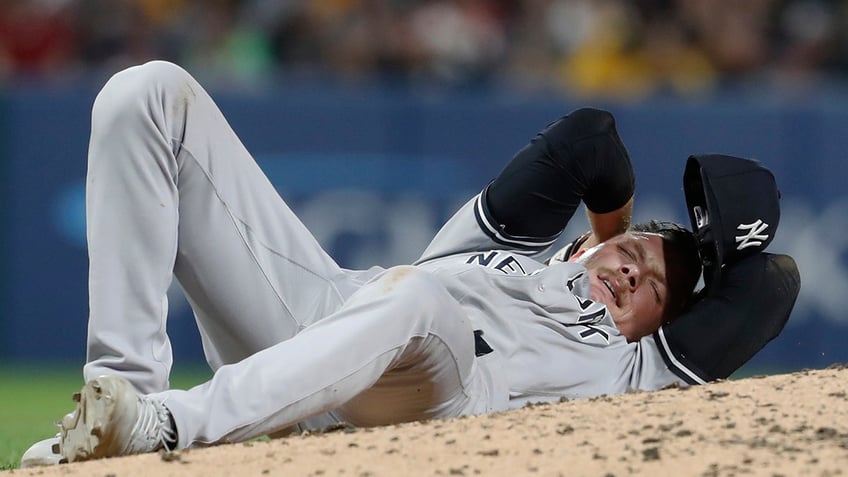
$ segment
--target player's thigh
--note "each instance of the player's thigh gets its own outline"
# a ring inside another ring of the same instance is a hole
[[[361,426],[369,426],[482,413],[505,409],[507,404],[507,393],[500,376],[486,357],[477,357],[473,328],[459,304],[446,293],[441,296],[419,287],[419,295],[434,298],[428,305],[434,308],[428,313],[430,317],[427,333],[419,333],[407,343],[402,352],[374,384],[333,413],[343,420]]]
[[[163,61],[154,61],[121,71],[111,79],[98,96],[93,113],[92,150],[89,171],[98,171],[116,184],[145,182],[149,178],[173,180],[170,192],[178,194],[178,243],[176,273],[196,302],[222,306],[234,295],[269,294],[269,302],[275,301],[296,321],[306,320],[323,311],[313,305],[317,299],[344,285],[345,275],[290,209],[245,147],[211,97],[191,75],[179,66]],[[257,287],[248,270],[256,271],[270,287]],[[159,205],[155,196],[143,202]],[[206,310],[210,316],[230,316]],[[233,303],[240,305],[248,301],[243,299]],[[203,285],[204,289],[195,289],[194,284]]]
[[[343,270],[329,257],[274,190],[265,190],[261,187],[249,188],[247,182],[239,201],[261,203],[237,217],[230,203],[217,193],[217,185],[201,172],[198,165],[188,160],[182,169],[178,250],[174,271],[192,306],[200,328],[208,361],[214,367],[234,362],[293,336],[307,325],[335,311],[358,284],[356,273]]]
[[[352,274],[341,269],[322,247],[285,202],[241,142],[211,97],[189,74],[177,66],[163,62],[152,62],[132,70],[133,78],[124,78],[164,103],[162,122],[175,142],[175,159],[180,171],[175,177],[179,198],[178,244],[174,272],[187,294],[196,315],[210,363],[233,362],[292,336],[308,324],[336,310],[357,285]]]

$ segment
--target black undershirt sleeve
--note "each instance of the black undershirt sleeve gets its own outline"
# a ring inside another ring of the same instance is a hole
[[[529,144],[520,150],[484,192],[484,205],[488,213],[507,235],[529,237],[550,237],[559,234],[565,227],[582,200],[591,211],[598,213],[611,212],[623,206],[634,195],[635,181],[628,153],[616,130],[613,116],[608,112],[584,107],[554,122],[537,134]]]
[[[750,359],[781,332],[789,318],[800,289],[801,280],[795,261],[788,255],[759,253],[724,268],[714,295],[700,299],[673,322],[662,326],[653,336],[668,368],[689,384],[698,384],[728,377]]]

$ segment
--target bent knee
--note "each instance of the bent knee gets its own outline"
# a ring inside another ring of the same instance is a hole
[[[171,90],[182,90],[192,81],[192,77],[180,66],[166,61],[156,60],[122,70],[111,77],[103,87],[95,99],[92,111],[92,122],[109,125],[128,117],[132,117],[136,112],[149,113],[150,100],[159,100]]]
[[[130,67],[118,72],[111,77],[104,86],[103,90],[118,88],[124,91],[138,93],[139,88],[143,89],[183,82],[190,77],[189,73],[185,71],[182,67],[170,62],[161,60],[154,60],[146,63]]]

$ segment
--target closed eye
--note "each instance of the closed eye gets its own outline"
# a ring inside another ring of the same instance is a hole
[[[655,296],[656,304],[661,305],[662,303],[662,298],[659,289],[658,285],[653,281],[651,281],[651,286]]]
[[[637,258],[635,253],[633,251],[626,247],[622,245],[618,245],[619,250],[627,259],[631,261],[636,262]]]

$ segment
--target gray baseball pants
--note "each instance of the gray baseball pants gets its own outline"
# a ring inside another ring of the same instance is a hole
[[[362,271],[343,270],[330,258],[276,192],[203,88],[185,70],[167,62],[152,62],[117,73],[100,91],[93,108],[86,195],[90,306],[85,380],[104,374],[121,374],[140,391],[164,399],[177,424],[180,447],[245,439],[269,433],[313,417],[369,425],[504,410],[507,397],[483,362],[474,356],[473,330],[457,303],[429,273],[410,266]],[[187,391],[167,390],[172,354],[166,331],[167,291],[174,276],[179,280],[194,311],[208,363],[215,372],[212,380]]]

